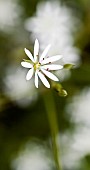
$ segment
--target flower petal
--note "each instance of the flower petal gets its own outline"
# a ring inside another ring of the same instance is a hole
[[[32,69],[29,70],[26,76],[26,80],[30,80],[32,78],[34,71],[33,67]]]
[[[37,60],[37,58],[39,54],[39,43],[37,39],[35,40],[34,49],[34,57],[35,63]]]
[[[32,64],[31,64],[27,62],[21,62],[21,65],[26,68],[32,68],[33,67]]]
[[[34,62],[34,59],[31,53],[28,49],[24,48],[26,49],[24,49],[27,56],[29,57],[32,62]]]
[[[38,87],[38,71],[36,71],[35,74],[35,85],[37,89]]]
[[[51,46],[51,44],[49,44],[45,49],[42,54],[40,58],[40,63],[43,59],[44,58],[45,58]]]
[[[40,70],[46,75],[46,76],[55,81],[59,81],[59,80],[55,75],[50,72],[43,69]]]
[[[62,58],[62,55],[57,55],[55,56],[54,56],[47,58],[41,62],[41,64],[45,64],[50,63],[56,61],[57,61]]]
[[[63,68],[63,66],[59,65],[54,64],[56,65],[51,64],[53,65],[44,65],[39,68],[43,69],[42,68],[46,70],[58,70]]]
[[[38,72],[38,75],[44,85],[48,88],[50,88],[50,84],[49,83],[45,77],[41,72]]]

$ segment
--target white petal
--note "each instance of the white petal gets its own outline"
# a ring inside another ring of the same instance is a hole
[[[26,76],[26,80],[30,80],[32,78],[34,71],[33,67],[32,69],[29,70]]]
[[[41,68],[48,70],[58,70],[63,68],[63,66],[59,65],[55,65],[51,64],[53,65],[44,65],[39,68],[43,69]]]
[[[45,77],[41,72],[38,72],[38,75],[44,85],[48,88],[50,88],[50,84],[49,83]]]
[[[43,69],[41,69],[44,74],[51,79],[55,81],[59,81],[59,80],[55,75],[50,72]]]
[[[27,56],[29,57],[32,62],[34,62],[34,59],[31,53],[28,49],[24,48],[26,49],[24,49]]]
[[[35,63],[37,60],[37,58],[39,54],[39,43],[37,39],[35,40],[34,49],[34,57]]]
[[[62,58],[62,55],[58,55],[54,56],[47,58],[40,63],[42,64],[47,64],[47,63],[56,61]]]
[[[35,74],[35,85],[37,89],[38,87],[38,71],[36,71]]]
[[[43,59],[44,58],[45,58],[51,46],[51,44],[49,44],[45,49],[42,54],[40,58],[40,63]]]
[[[27,62],[21,62],[21,65],[26,68],[32,68],[33,66],[33,65]]]

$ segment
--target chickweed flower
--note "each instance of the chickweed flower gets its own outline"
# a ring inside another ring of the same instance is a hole
[[[45,49],[41,55],[40,57],[39,54],[39,43],[37,39],[35,40],[34,49],[34,56],[32,56],[31,52],[27,49],[25,47],[25,52],[27,56],[28,56],[30,60],[28,60],[22,59],[25,60],[21,62],[21,65],[26,68],[29,68],[29,70],[26,76],[26,80],[30,80],[33,76],[34,74],[35,80],[35,85],[37,89],[38,87],[38,78],[40,78],[43,84],[48,88],[50,88],[50,84],[46,78],[46,76],[52,80],[56,81],[60,81],[59,80],[54,74],[49,71],[52,70],[58,70],[63,68],[63,66],[62,65],[52,64],[52,63],[61,59],[62,57],[62,55],[57,55],[50,57],[49,58],[47,54],[49,50],[51,45],[49,44]]]

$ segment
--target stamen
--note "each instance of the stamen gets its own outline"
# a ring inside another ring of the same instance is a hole
[[[36,70],[40,67],[40,63],[38,62],[34,64],[34,69]]]

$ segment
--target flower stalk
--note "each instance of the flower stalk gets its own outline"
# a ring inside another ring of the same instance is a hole
[[[56,112],[55,104],[53,99],[53,95],[51,91],[51,90],[44,94],[43,96],[44,102],[46,109],[47,114],[50,127],[52,139],[52,145],[54,157],[57,169],[58,170],[62,170],[62,168],[60,160],[60,146],[58,144],[58,137],[59,131],[57,119]]]

